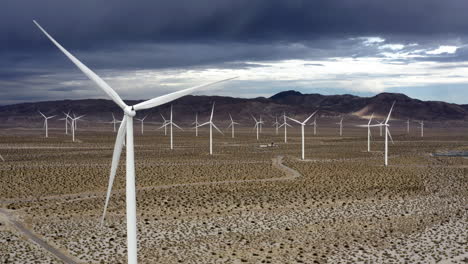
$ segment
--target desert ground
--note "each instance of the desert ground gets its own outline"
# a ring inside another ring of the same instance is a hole
[[[252,128],[240,128],[233,140],[228,129],[224,135],[214,133],[214,156],[209,155],[208,129],[200,129],[198,138],[191,129],[174,132],[175,150],[169,150],[169,137],[154,126],[146,126],[144,135],[140,135],[139,126],[135,125],[135,160],[137,188],[138,238],[138,259],[142,263],[468,263],[468,160],[463,157],[434,157],[431,153],[452,150],[468,150],[468,129],[425,127],[425,135],[422,139],[414,126],[407,135],[404,126],[391,128],[395,144],[389,146],[389,167],[383,167],[383,138],[375,128],[370,154],[367,151],[367,128],[345,127],[343,138],[338,135],[337,128],[330,125],[318,129],[319,134],[314,137],[311,126],[306,127],[306,160],[300,160],[300,127],[288,128],[288,144],[283,143],[283,129],[277,136],[271,127],[265,127],[258,143]],[[0,163],[0,263],[126,263],[125,174],[125,153],[123,153],[105,223],[100,223],[108,180],[115,135],[111,130],[78,129],[75,143],[58,127],[52,127],[46,139],[40,129],[2,129],[0,133],[0,154],[7,160]],[[276,143],[276,147],[260,148],[259,144]]]

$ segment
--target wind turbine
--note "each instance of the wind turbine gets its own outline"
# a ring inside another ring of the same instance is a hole
[[[160,129],[164,127],[164,131],[166,137],[167,135],[167,128],[166,123],[167,125],[168,120],[166,120],[164,116],[161,114],[160,114],[163,120],[163,123],[161,127],[157,129]]]
[[[72,118],[72,117],[67,114],[67,116],[71,121],[72,138],[72,141],[75,142],[75,135],[76,121],[85,116],[85,115],[80,116],[76,117],[76,116]]]
[[[288,117],[291,120],[301,125],[302,141],[302,160],[306,159],[305,158],[305,135],[304,128],[307,123],[312,116],[316,114],[317,111],[316,111],[312,113],[305,121],[301,122],[295,119]]]
[[[112,119],[114,119],[110,122],[108,122],[113,124],[113,131],[116,132],[116,125],[117,123],[121,123],[122,121],[116,119],[113,113],[111,113],[112,115]]]
[[[231,114],[229,114],[230,120],[231,118],[231,122],[228,127],[228,128],[231,127],[231,130],[232,138],[236,137],[234,135],[235,132],[233,131],[235,130],[234,127],[235,124],[240,124],[238,123],[233,121]]]
[[[343,118],[342,116],[340,121],[341,122],[335,123],[339,125],[339,133],[341,137],[342,135],[343,122]]]
[[[287,126],[292,127],[292,126],[287,123],[287,115],[286,117],[285,113],[283,113],[284,122],[279,127],[285,126],[284,127],[284,142],[287,143]]]
[[[407,124],[407,134],[409,134],[410,130],[410,121],[408,118],[406,122]]]
[[[382,130],[383,126],[379,126],[380,134],[381,137],[382,135]],[[381,121],[376,121],[379,123],[377,124],[383,125],[385,120]]]
[[[213,144],[212,135],[212,128],[214,127],[219,132],[224,135],[222,131],[218,129],[214,123],[213,124],[212,118],[213,120],[214,109],[215,103],[213,103],[211,115],[209,121],[202,124],[197,127],[203,127],[201,126],[208,125],[209,123],[210,131],[210,154],[211,156],[213,152],[212,149],[212,142]]]
[[[141,119],[135,118],[137,120],[141,122],[141,133],[143,136],[144,132],[144,121],[147,117],[149,115],[147,115]]]
[[[173,147],[173,126],[177,127],[178,129],[183,130],[182,128],[177,125],[177,124],[173,122],[173,117],[172,104],[171,107],[170,118],[169,120],[165,120],[165,123],[162,125],[165,127],[170,126],[170,148],[172,151]]]
[[[420,120],[422,121],[416,121],[420,124],[421,132],[421,137],[424,137],[424,120]]]
[[[385,158],[384,162],[385,166],[388,166],[388,138],[390,138],[393,144],[393,140],[389,129],[390,125],[388,123],[389,120],[394,106],[395,105],[395,101],[394,101],[391,107],[387,117],[385,121],[384,119],[384,122],[377,124],[373,125],[369,125],[369,127],[373,127],[377,126],[381,127],[385,127]]]
[[[317,121],[316,122],[317,118],[315,115],[314,122],[313,122],[310,124],[314,126],[314,131],[313,129],[314,133],[313,131],[314,135],[316,135]]]
[[[198,123],[198,112],[196,113],[195,122],[191,123],[195,126],[195,134],[197,138],[198,136],[198,125],[199,127],[200,123]]]
[[[252,118],[253,118],[255,122],[254,129],[256,129],[256,133],[257,141],[259,140],[259,129],[261,129],[261,124],[263,124],[263,120],[262,122],[261,118],[261,116],[259,120],[261,121],[257,121],[257,119],[255,119],[255,118],[252,114]]]
[[[65,49],[57,42],[35,21],[33,21],[44,34],[89,78],[93,81],[122,109],[125,114],[124,118],[120,126],[117,136],[114,150],[109,182],[102,220],[104,219],[113,183],[120,157],[125,137],[127,137],[126,150],[126,205],[127,227],[127,244],[128,264],[137,264],[137,232],[136,209],[135,171],[134,164],[133,118],[137,111],[154,107],[167,103],[192,92],[197,89],[220,82],[220,81],[194,87],[179,91],[142,102],[132,106],[126,105],[116,92],[102,79]]]
[[[63,113],[65,116],[64,118],[58,119],[60,120],[64,120],[65,122],[65,134],[68,135],[68,126],[70,121],[69,120],[69,115],[70,111],[68,111],[68,113],[63,112]]]
[[[48,138],[48,119],[50,119],[56,116],[57,115],[46,117],[48,116],[45,116],[40,110],[39,112],[44,118],[44,123],[45,133],[45,137]]]
[[[278,135],[278,131],[279,125],[280,125],[278,121],[278,117],[276,116],[275,116],[275,123],[274,121],[273,126],[275,126],[276,131],[276,135]]]
[[[367,127],[368,133],[368,145],[367,152],[370,152],[370,145],[371,133],[371,129],[370,129],[373,116],[373,112],[369,120],[367,125],[358,125],[358,127]]]

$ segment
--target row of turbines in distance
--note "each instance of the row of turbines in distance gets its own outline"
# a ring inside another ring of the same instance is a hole
[[[284,112],[281,118],[283,123],[280,123],[277,116],[272,124],[275,128],[277,136],[281,128],[284,128],[284,142],[287,143],[287,128],[293,126],[287,121],[289,120],[300,125],[301,129],[301,147],[302,153],[301,158],[305,161],[305,128],[308,124],[313,126],[313,135],[317,135],[317,111],[315,111],[302,122],[298,120],[288,116]],[[380,136],[382,136],[382,130],[385,129],[385,165],[388,165],[388,139],[394,144],[389,128],[389,124],[390,116],[395,103],[394,101],[389,112],[387,118],[382,121],[374,120],[378,123],[372,124],[374,114],[371,115],[367,124],[363,125],[358,125],[358,127],[367,127],[367,151],[370,152],[372,134],[371,127],[378,127],[380,131]],[[198,127],[209,126],[209,154],[213,155],[213,128],[223,135],[225,134],[214,124],[213,120],[215,104],[213,103],[209,120],[204,123],[199,123],[198,118],[198,113],[195,114],[195,120],[192,124],[195,132],[195,136],[198,136]],[[173,111],[171,105],[169,118],[167,119],[160,113],[163,121],[162,124],[158,129],[164,129],[164,134],[167,136],[169,129],[170,141],[170,149],[174,150],[173,129],[174,127],[180,130],[184,130],[173,121]],[[77,115],[63,112],[64,117],[59,119],[65,121],[65,135],[70,129],[72,136],[72,141],[75,142],[75,132],[77,129],[77,121],[86,115],[75,116]],[[262,128],[265,123],[261,116],[258,119],[251,115],[254,122],[253,128],[256,132],[256,139],[259,141]],[[231,128],[231,137],[235,139],[235,126],[240,124],[235,121],[229,113],[230,122],[227,129]],[[48,138],[48,120],[57,116],[47,116],[39,111],[44,119],[45,138]],[[116,118],[112,112],[112,121],[104,123],[112,124],[114,132],[116,132],[116,126],[123,121]],[[141,118],[134,118],[140,122],[141,134],[144,135],[144,123],[148,115]],[[337,124],[339,127],[339,135],[343,136],[343,117]],[[421,137],[424,137],[424,121],[417,121],[420,125]],[[407,133],[409,133],[410,125],[410,119],[406,120],[407,128]],[[314,115],[314,122],[308,123]]]

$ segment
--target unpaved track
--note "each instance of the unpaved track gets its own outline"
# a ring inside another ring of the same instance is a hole
[[[79,262],[66,255],[59,250],[54,247],[46,242],[46,241],[35,234],[29,229],[15,219],[9,212],[2,208],[0,208],[0,214],[4,216],[11,224],[16,229],[26,237],[30,240],[37,244],[37,245],[57,258],[67,264],[78,264]]]
[[[205,182],[187,183],[164,185],[142,187],[137,189],[137,191],[146,190],[157,190],[181,187],[209,185],[229,184],[234,183],[264,182],[268,182],[290,180],[303,176],[299,172],[293,169],[288,167],[283,164],[283,156],[280,155],[272,159],[272,163],[273,167],[277,168],[285,173],[285,177],[280,177],[260,179],[238,180],[217,181],[213,182]],[[0,200],[0,204],[6,204],[18,202],[31,202],[49,200],[53,200],[72,199],[65,202],[70,202],[74,201],[98,198],[104,196],[107,192],[94,192],[92,193],[69,194],[61,195],[57,195],[38,198],[26,198],[12,199]],[[112,193],[125,193],[125,190],[117,190]]]

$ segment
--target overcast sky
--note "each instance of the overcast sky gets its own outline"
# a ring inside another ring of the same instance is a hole
[[[38,29],[32,22],[34,18],[61,44],[106,81],[125,99],[145,99],[180,89],[237,75],[239,79],[198,94],[244,97],[270,96],[278,92],[292,89],[305,93],[373,95],[382,92],[400,92],[419,99],[444,101],[468,104],[468,1],[464,0],[270,0],[177,0],[166,1],[150,0],[137,1],[119,0],[107,1],[85,0],[3,0],[0,11],[0,105],[31,101],[94,98],[107,98],[104,94],[75,67]]]

